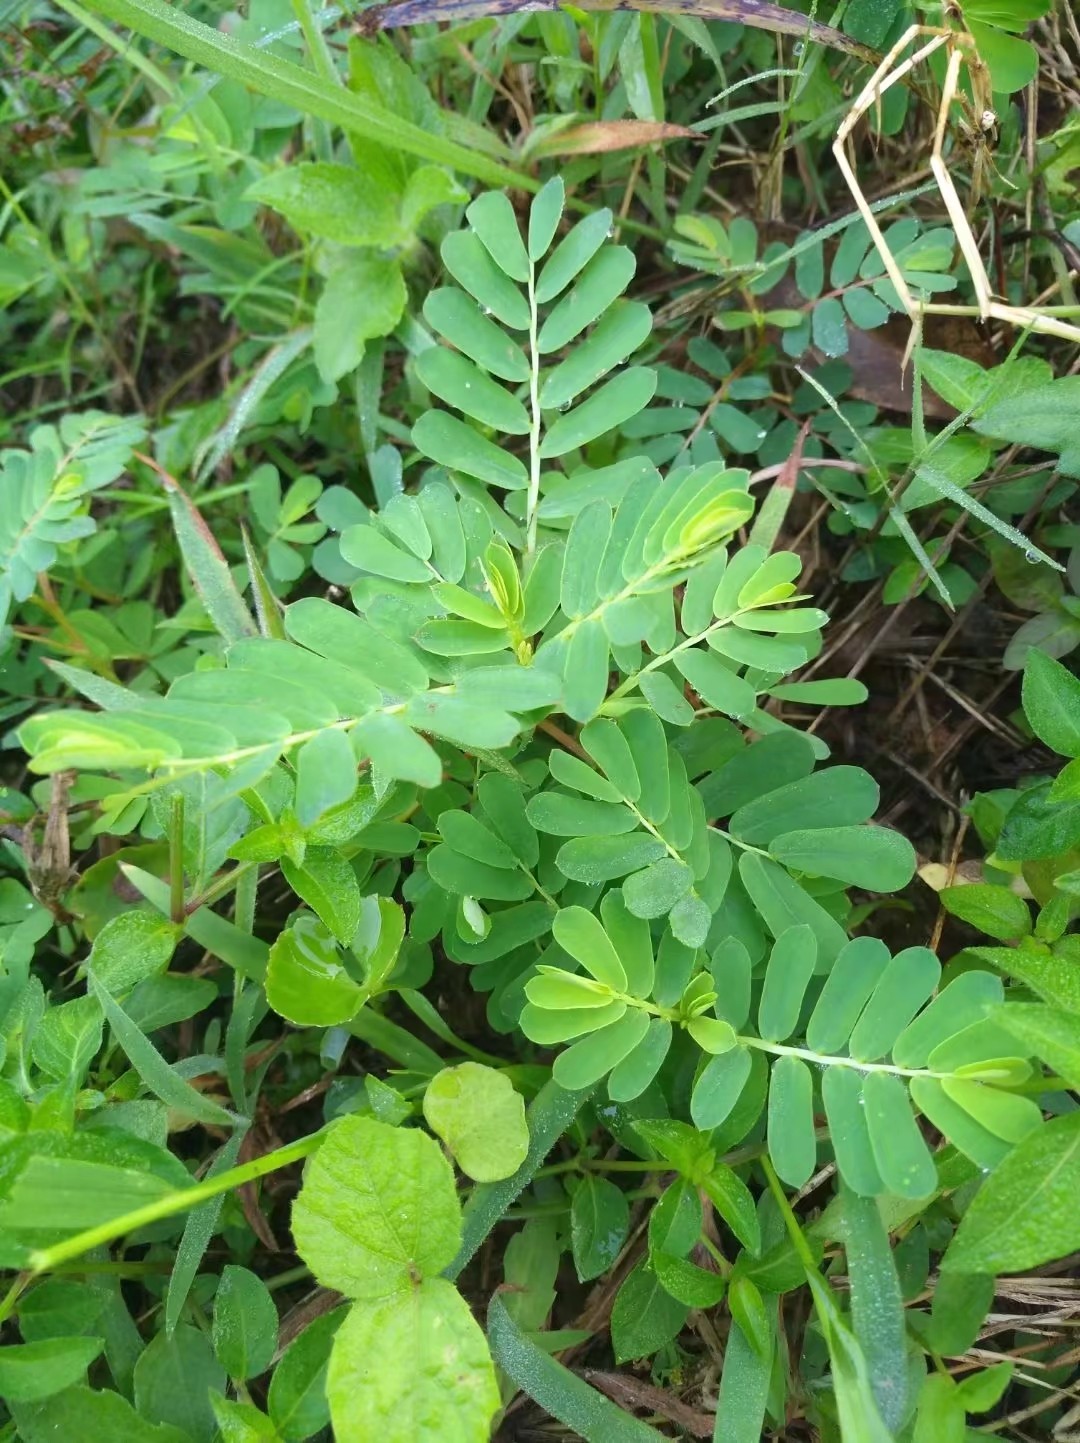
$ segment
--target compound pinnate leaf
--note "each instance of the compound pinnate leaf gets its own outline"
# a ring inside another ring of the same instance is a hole
[[[354,1305],[333,1340],[326,1385],[335,1435],[341,1439],[380,1439],[387,1443],[441,1443],[448,1438],[473,1443],[488,1438],[490,1421],[500,1405],[500,1395],[486,1341],[465,1300],[445,1278],[429,1277],[389,1296]]]
[[[613,1102],[630,1101],[644,1093],[659,1071],[669,1052],[673,1037],[673,1026],[666,1019],[653,1018],[640,1042],[613,1069],[608,1080],[608,1093]]]
[[[863,1082],[864,1110],[875,1162],[886,1189],[900,1197],[923,1198],[932,1193],[937,1185],[937,1174],[931,1154],[913,1116],[904,1087],[896,1076],[883,1073],[868,1073]]]
[[[535,262],[546,254],[553,240],[563,214],[565,195],[564,185],[560,176],[553,176],[534,197],[530,210],[528,226],[528,251],[530,260]]]
[[[561,349],[607,311],[633,278],[636,262],[632,252],[621,246],[604,246],[582,271],[573,287],[552,310],[540,330],[537,345],[540,353],[550,353]]]
[[[902,834],[883,827],[852,826],[788,832],[773,838],[769,845],[770,855],[794,870],[817,876],[825,876],[872,892],[897,892],[913,878],[917,862],[914,848]]]
[[[432,346],[421,353],[416,362],[416,370],[421,380],[435,395],[482,424],[511,435],[528,434],[530,423],[525,408],[513,395],[488,376],[474,363],[461,354],[440,346]]]
[[[555,1081],[568,1092],[583,1089],[593,1084],[611,1070],[637,1047],[648,1031],[649,1017],[644,1012],[635,1009],[628,1011],[619,1019],[581,1039],[556,1058],[552,1074]]]
[[[517,285],[495,263],[474,231],[459,231],[449,234],[442,243],[441,255],[449,273],[483,308],[513,330],[527,330],[530,323],[529,305]]]
[[[561,909],[556,915],[552,929],[555,940],[599,982],[616,992],[624,992],[628,984],[627,974],[618,954],[601,923],[593,914],[582,906]]]
[[[528,1153],[529,1139],[523,1099],[505,1074],[471,1060],[437,1073],[425,1091],[423,1105],[424,1119],[451,1152],[463,1172],[477,1182],[493,1182],[513,1175]]]
[[[859,1197],[875,1197],[884,1190],[868,1132],[862,1090],[862,1076],[850,1068],[835,1066],[826,1069],[822,1078],[822,1095],[830,1137],[838,1168],[845,1182]]]
[[[759,1006],[758,1023],[760,1036],[772,1041],[784,1041],[795,1031],[807,986],[814,972],[817,958],[816,942],[811,929],[804,924],[784,931],[774,944],[767,968]]]
[[[561,408],[573,402],[579,394],[628,358],[647,339],[652,327],[651,314],[646,306],[638,302],[626,301],[616,303],[600,320],[592,334],[581,344],[573,349],[567,358],[547,376],[540,393],[540,404],[545,408]]]
[[[540,456],[545,459],[557,458],[586,445],[603,434],[616,428],[645,408],[656,390],[657,380],[655,371],[646,367],[631,367],[606,383],[586,400],[558,418],[545,435],[540,447]]]
[[[412,438],[418,449],[432,460],[446,467],[507,490],[524,489],[528,484],[528,471],[519,459],[479,434],[474,428],[458,418],[436,409],[425,412],[413,427]]]
[[[395,1128],[369,1118],[351,1115],[338,1122],[307,1166],[303,1186],[293,1208],[292,1227],[297,1249],[320,1282],[352,1298],[377,1299],[408,1288],[416,1277],[434,1277],[453,1260],[461,1240],[461,1218],[452,1169],[437,1143],[419,1130]]]
[[[927,947],[912,947],[904,950],[893,957],[876,984],[873,993],[852,1030],[848,1042],[850,1055],[862,1061],[873,1061],[885,1056],[891,1049],[903,1029],[934,993],[940,981],[941,969],[936,957]]]
[[[467,208],[466,217],[492,259],[514,281],[527,282],[531,273],[530,258],[523,242],[516,215],[508,198],[503,192],[489,191],[478,196]]]
[[[555,298],[574,278],[593,257],[607,238],[613,221],[612,211],[601,209],[579,221],[561,241],[547,261],[538,279],[536,287],[536,300],[543,304]]]
[[[791,1187],[800,1187],[811,1177],[816,1161],[816,1143],[813,1118],[812,1077],[807,1064],[799,1058],[781,1055],[773,1066],[770,1084],[768,1107],[768,1142],[770,1155],[778,1176]]]
[[[691,888],[694,876],[686,864],[672,857],[663,857],[642,871],[634,873],[623,885],[623,897],[628,910],[635,916],[643,918],[656,918],[667,914]]]
[[[721,1125],[731,1113],[743,1091],[751,1070],[751,1057],[747,1048],[737,1047],[710,1058],[698,1078],[691,1097],[691,1117],[698,1128],[708,1130]]]
[[[424,316],[443,337],[486,371],[504,380],[515,383],[529,379],[529,368],[523,352],[517,344],[477,306],[473,299],[454,287],[444,287],[430,293],[424,305]]]

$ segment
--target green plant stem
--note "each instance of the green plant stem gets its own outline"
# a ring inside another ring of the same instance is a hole
[[[323,31],[316,21],[308,0],[292,0],[292,6],[313,63],[320,76],[330,84],[338,86],[342,85],[342,80],[336,68]]]
[[[206,1179],[190,1188],[178,1190],[148,1204],[81,1232],[50,1247],[31,1250],[28,1272],[31,1276],[39,1275],[130,1232],[184,1212],[209,1199],[244,1185],[301,1160],[316,1150],[326,1136],[324,1129],[263,1156]]]
[[[246,874],[257,870],[257,863],[246,861],[240,863],[230,871],[220,875],[198,896],[185,905],[184,916],[189,916],[204,906],[211,906],[238,886]]]
[[[529,326],[529,381],[530,431],[529,435],[530,471],[526,511],[526,560],[535,552],[537,538],[540,483],[540,443],[542,419],[539,397],[539,383],[540,361],[538,347],[538,309],[535,284],[536,276],[535,263],[530,260],[528,284]]]
[[[762,1154],[761,1164],[770,1188],[783,1218],[793,1245],[808,1275],[818,1276],[817,1266],[805,1236],[792,1209],[782,1185],[767,1154]]]
[[[742,840],[723,828],[709,824],[708,830],[714,832],[732,845],[746,852],[753,853],[768,858],[771,854],[765,849],[757,847]]]
[[[171,799],[169,834],[170,910],[170,920],[176,925],[182,925],[186,916],[184,890],[184,795],[177,791]]]

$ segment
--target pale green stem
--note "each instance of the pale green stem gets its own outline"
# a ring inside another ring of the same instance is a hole
[[[204,1180],[188,1188],[178,1190],[46,1248],[31,1250],[28,1268],[12,1287],[0,1306],[0,1321],[11,1313],[23,1288],[34,1277],[71,1261],[89,1251],[139,1229],[184,1212],[211,1198],[239,1187],[300,1160],[316,1150],[325,1137],[325,1130],[310,1135],[275,1151]]]
[[[526,557],[531,556],[536,548],[541,465],[540,446],[542,419],[539,397],[539,383],[540,361],[538,347],[538,313],[535,286],[535,265],[530,259],[528,284],[529,324],[529,380],[530,430],[529,434],[530,470],[526,512],[527,526]]]
[[[336,86],[341,86],[343,81],[336,68],[324,34],[307,0],[292,0],[292,7],[302,32],[311,58],[316,70],[323,79]]]

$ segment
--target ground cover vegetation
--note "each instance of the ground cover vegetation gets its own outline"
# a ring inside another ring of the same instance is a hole
[[[1080,563],[1080,128],[1080,28],[1067,0],[605,6],[403,3],[388,6],[0,0],[0,1269],[0,1439],[5,1443],[482,1443],[486,1440],[934,1443],[1075,1436],[1080,1182]]]

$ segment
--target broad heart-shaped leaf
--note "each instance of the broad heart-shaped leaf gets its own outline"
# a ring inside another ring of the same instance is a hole
[[[698,1266],[688,1260],[667,1253],[654,1251],[650,1256],[652,1270],[667,1292],[678,1301],[692,1307],[705,1308],[714,1306],[721,1301],[726,1290],[726,1282],[721,1276]]]
[[[490,1421],[500,1406],[500,1394],[485,1337],[463,1298],[445,1278],[427,1277],[387,1297],[354,1303],[333,1341],[326,1386],[336,1438],[379,1441],[383,1443],[442,1443],[451,1439],[466,1443],[479,1443],[488,1437]]]
[[[511,1176],[522,1163],[530,1147],[524,1101],[506,1074],[471,1060],[442,1070],[430,1081],[424,1095],[423,1109],[426,1122],[451,1152],[462,1171],[476,1182],[493,1182]]]
[[[1020,980],[1044,1001],[1074,1014],[1080,1014],[1080,970],[1072,956],[1053,955],[1042,946],[1024,943],[1015,948],[1007,947],[971,948],[972,955],[988,962],[1007,974]]]
[[[359,366],[368,340],[388,335],[400,321],[408,298],[400,263],[396,258],[385,258],[370,250],[345,252],[343,259],[328,276],[316,306],[312,341],[313,353],[320,378],[329,385]]]
[[[1051,801],[1052,783],[1046,782],[1033,786],[1022,792],[1007,814],[995,851],[1003,861],[1033,861],[1056,856],[1069,851],[1080,842],[1080,801]]]
[[[1067,668],[1038,649],[1034,647],[1028,654],[1023,681],[1023,706],[1028,721],[1038,738],[1060,755],[1072,758],[1080,757],[1080,682]]]
[[[1033,81],[1038,72],[1038,53],[1030,42],[1019,36],[1007,34],[996,26],[972,18],[967,21],[981,58],[990,69],[991,81],[995,93],[1010,94],[1023,89]]]
[[[249,198],[267,204],[282,214],[297,231],[346,245],[388,246],[396,242],[400,228],[398,213],[398,196],[387,186],[351,167],[328,163],[301,162],[288,165],[256,182],[247,192]]]
[[[266,980],[267,1001],[278,1014],[298,1026],[331,1026],[348,1021],[363,1003],[364,995],[360,986],[346,972],[336,945],[325,926],[313,917],[301,917],[279,935],[270,950]]]
[[[1020,1143],[985,1181],[969,1207],[943,1261],[943,1267],[963,1272],[986,1273],[1021,1272],[1074,1251],[1080,1244],[1080,1216],[1075,1205],[1080,1184],[1080,1113],[1074,1112],[1051,1120]]]
[[[183,929],[157,913],[145,911],[129,911],[110,918],[94,938],[89,965],[100,984],[113,996],[122,996],[139,982],[164,970],[167,966]]]
[[[408,1288],[417,1277],[432,1278],[452,1261],[460,1244],[461,1218],[452,1169],[435,1140],[415,1129],[394,1128],[370,1118],[352,1115],[340,1119],[308,1164],[302,1189],[293,1207],[292,1227],[297,1249],[320,1282],[351,1297],[375,1300]]]
[[[165,1423],[182,1429],[197,1443],[212,1443],[218,1433],[210,1401],[211,1392],[225,1392],[226,1380],[224,1370],[217,1361],[206,1334],[190,1324],[180,1323],[170,1335],[164,1328],[158,1332],[137,1359],[133,1372],[134,1400],[140,1415],[155,1423]]]
[[[938,894],[940,903],[950,915],[956,916],[990,937],[1004,941],[1014,941],[1030,934],[1032,927],[1031,916],[1027,902],[1007,887],[995,884],[974,883],[947,887]]]
[[[210,1401],[219,1430],[220,1443],[279,1443],[280,1437],[270,1417],[251,1403],[227,1399],[220,1395],[210,1394]]]

